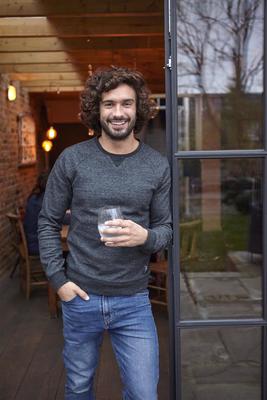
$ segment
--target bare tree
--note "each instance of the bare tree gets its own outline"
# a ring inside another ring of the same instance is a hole
[[[251,56],[249,52],[249,45],[251,45],[252,33],[259,29],[259,39],[263,37],[262,18],[260,11],[262,4],[262,0],[205,0],[201,1],[185,0],[178,0],[177,5],[178,26],[177,33],[178,55],[178,68],[180,77],[194,77],[194,82],[192,86],[204,93],[208,91],[208,84],[212,78],[212,74],[216,68],[221,68],[221,66],[228,69],[228,74],[232,69],[232,76],[229,87],[234,86],[245,92],[252,88],[255,77],[263,70],[263,48],[257,53]],[[209,74],[208,81],[205,72]],[[187,85],[182,83],[181,88]]]
[[[255,140],[255,146],[260,145],[255,138],[261,136],[259,132],[259,124],[254,122],[260,120],[262,111],[259,101],[259,96],[254,93],[262,84],[263,58],[263,0],[204,0],[200,1],[186,0],[178,0],[177,7],[178,82],[179,92],[185,92],[190,91],[203,94],[205,103],[210,120],[215,124],[216,129],[221,131],[221,136],[225,142],[225,147],[236,148],[241,148],[247,145],[253,146],[252,141]],[[220,93],[223,104],[224,119],[229,121],[227,128],[220,122],[211,97],[207,93]],[[253,139],[253,131],[256,132]]]

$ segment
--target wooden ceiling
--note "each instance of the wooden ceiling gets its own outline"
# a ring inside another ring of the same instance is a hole
[[[96,1],[86,0],[0,0],[0,74],[8,74],[11,80],[17,80],[32,93],[76,93],[81,90],[88,75],[88,66],[91,65],[93,70],[101,66],[116,65],[122,65],[138,69],[143,73],[153,93],[164,93],[164,20],[163,16],[164,0],[100,0]]]

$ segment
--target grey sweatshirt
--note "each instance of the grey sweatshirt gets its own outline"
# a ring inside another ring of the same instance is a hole
[[[57,160],[49,176],[43,203],[42,209],[39,215],[39,244],[41,260],[46,273],[53,286],[56,290],[68,281],[74,282],[89,293],[93,293],[101,295],[130,295],[146,288],[149,274],[148,265],[150,254],[166,247],[171,239],[172,233],[169,200],[170,178],[169,166],[167,159],[142,142],[136,151],[126,156],[120,164],[116,165],[109,154],[102,149],[96,138],[68,147]],[[136,247],[122,247],[114,248],[105,246],[100,240],[97,225],[97,215],[99,207],[108,206],[120,206],[125,219],[130,219],[148,230],[148,238],[144,244]],[[60,232],[65,211],[71,208],[71,222],[67,241],[69,250],[66,262],[62,254]]]

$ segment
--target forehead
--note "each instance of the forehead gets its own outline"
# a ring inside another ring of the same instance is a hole
[[[130,86],[126,84],[122,84],[118,86],[118,87],[107,92],[103,92],[102,95],[102,102],[105,101],[109,100],[116,101],[121,101],[127,99],[131,99],[136,100],[136,94],[134,89]]]

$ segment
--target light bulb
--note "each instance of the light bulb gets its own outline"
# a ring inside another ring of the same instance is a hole
[[[57,131],[55,130],[53,126],[52,126],[47,130],[46,134],[47,138],[51,140],[55,139],[57,135]]]
[[[52,149],[53,145],[53,143],[49,140],[44,140],[42,143],[42,147],[44,151],[48,152]]]
[[[8,85],[8,89],[7,96],[9,101],[15,101],[16,99],[16,90],[15,86],[14,86],[10,84]]]

